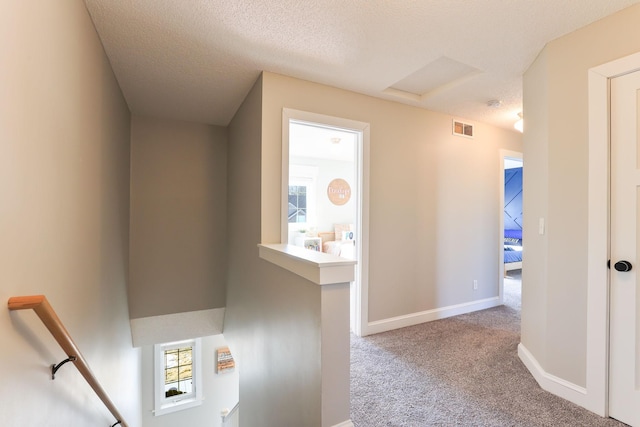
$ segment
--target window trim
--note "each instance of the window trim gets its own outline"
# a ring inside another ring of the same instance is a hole
[[[303,229],[307,230],[312,229],[317,226],[317,205],[318,167],[292,164],[288,166],[290,172],[286,191],[287,195],[287,209],[288,207],[288,189],[289,185],[305,186],[307,189],[307,221],[303,223],[288,223],[288,217],[284,219],[287,232],[287,240],[289,244],[293,244],[296,232]]]
[[[287,188],[288,191],[288,186],[305,186],[307,189],[307,221],[304,223],[288,223],[291,224],[299,224],[307,228],[310,226],[315,226],[317,223],[317,197],[318,175],[318,166],[311,166],[292,164],[289,167],[289,178]]]
[[[202,395],[201,342],[200,338],[186,340],[159,344],[154,344],[154,415],[159,416],[201,405],[203,399]],[[192,346],[192,382],[193,392],[182,398],[178,395],[168,399],[165,396],[165,384],[164,375],[165,369],[164,360],[164,351],[187,346]]]
[[[305,221],[303,222],[296,221],[292,222],[290,221],[290,215],[288,214],[288,224],[295,224],[301,227],[306,227],[310,223],[309,216],[309,202],[310,186],[308,182],[302,182],[293,184],[290,181],[289,188],[289,196],[291,196],[291,187],[303,187],[305,190],[305,206],[304,210],[305,216]],[[296,205],[297,213],[296,211],[296,216],[300,216],[299,212],[300,210],[299,205]]]

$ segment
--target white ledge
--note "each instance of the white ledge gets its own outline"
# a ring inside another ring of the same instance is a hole
[[[355,267],[356,261],[321,252],[310,250],[297,246],[282,244],[259,244],[259,256],[263,259],[279,266],[319,285],[326,285],[338,283],[342,283],[354,281],[355,275]]]
[[[130,322],[132,334],[133,346],[138,347],[155,344],[171,342],[212,335],[222,334],[223,328],[225,308],[220,308],[162,315],[131,319]]]

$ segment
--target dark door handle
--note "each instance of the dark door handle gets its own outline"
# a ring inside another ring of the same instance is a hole
[[[627,261],[623,260],[615,263],[614,266],[615,270],[622,272],[627,272],[631,270],[632,270],[632,264]]]

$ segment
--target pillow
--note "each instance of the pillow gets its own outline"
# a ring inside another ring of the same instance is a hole
[[[353,241],[355,235],[353,231],[342,231],[342,235],[341,240],[346,241]]]
[[[522,239],[520,239],[512,237],[505,237],[504,240],[504,245],[518,246],[522,246]]]
[[[522,246],[522,229],[505,229],[504,232],[504,245]]]
[[[342,240],[342,232],[345,231],[353,231],[353,224],[337,224],[334,226],[335,236],[335,240],[340,241],[338,240]]]

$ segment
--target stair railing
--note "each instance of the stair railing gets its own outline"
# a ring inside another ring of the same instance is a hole
[[[230,410],[226,409],[221,412],[222,424],[223,427],[237,427],[238,423],[239,402],[237,402],[234,407]]]
[[[18,310],[33,309],[37,315],[67,355],[68,358],[56,365],[52,365],[51,369],[53,380],[58,369],[67,362],[72,362],[80,373],[116,419],[116,422],[111,427],[118,425],[127,426],[118,410],[105,391],[95,377],[86,361],[69,334],[44,295],[11,297],[8,302],[8,309],[12,311]]]

